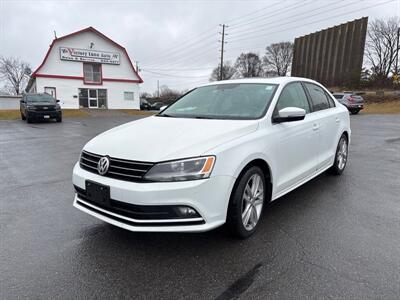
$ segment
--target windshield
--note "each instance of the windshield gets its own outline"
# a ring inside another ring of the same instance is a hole
[[[27,95],[27,101],[30,102],[44,102],[53,103],[55,101],[53,97],[51,95],[47,94],[37,94],[33,95]]]
[[[173,117],[194,118],[227,119],[257,119],[263,116],[275,92],[277,85],[273,84],[237,83],[233,84],[228,84],[214,85],[197,88],[184,96],[157,116]]]

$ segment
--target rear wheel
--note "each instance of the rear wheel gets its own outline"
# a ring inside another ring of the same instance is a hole
[[[348,155],[348,141],[347,136],[343,134],[340,139],[336,150],[335,159],[333,166],[330,168],[330,172],[335,175],[341,175],[343,172],[346,166]]]
[[[264,172],[257,166],[253,166],[244,172],[238,180],[232,193],[228,209],[227,221],[227,225],[233,234],[241,238],[246,238],[253,234],[255,231],[259,222],[263,208],[265,198],[269,193],[266,192],[266,186]]]

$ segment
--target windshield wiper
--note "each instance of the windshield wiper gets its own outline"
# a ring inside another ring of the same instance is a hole
[[[164,117],[174,117],[174,116],[167,114],[158,114],[155,116]]]
[[[216,119],[214,117],[200,116],[195,116],[192,118],[199,119]]]

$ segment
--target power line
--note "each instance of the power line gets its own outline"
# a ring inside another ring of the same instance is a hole
[[[185,75],[182,75],[170,74],[157,72],[146,70],[148,69],[142,69],[143,72],[145,72],[158,75],[161,76],[168,77],[185,78],[200,78],[205,77],[210,75],[189,76]]]
[[[261,15],[250,19],[246,21],[243,23],[232,24],[231,26],[233,31],[235,30],[234,28],[238,27],[240,24],[240,27],[259,22],[259,20],[257,19],[268,17],[272,17],[278,15],[280,15],[282,11],[285,12],[296,9],[297,8],[300,6],[302,6],[307,5],[309,0],[307,0],[302,3],[300,3],[296,5],[289,4],[289,5],[279,9],[274,12],[276,13],[270,14],[270,12]]]
[[[232,24],[232,21],[240,19],[248,16],[251,15],[255,14],[264,10],[267,9],[273,8],[275,6],[279,5],[281,2],[278,1],[278,2],[272,5],[264,7],[265,8],[258,9],[251,12],[238,17],[233,18],[225,21],[225,23],[230,23],[233,25],[231,26],[236,26],[234,21]]]
[[[197,67],[189,68],[191,67],[181,68],[150,68],[146,68],[147,70],[156,71],[175,71],[179,72],[180,71],[188,71],[205,70],[210,70],[208,69],[213,68],[213,66],[209,66],[211,67]]]
[[[216,26],[212,26],[205,30],[200,33],[195,37],[179,43],[179,45],[174,46],[165,50],[163,56],[166,55],[167,55],[171,52],[175,52],[179,50],[178,49],[182,48],[186,48],[187,45],[186,45],[189,41],[189,44],[193,44],[193,42],[195,42],[197,43],[199,38],[205,34],[207,33],[211,33],[209,32],[217,27]],[[159,57],[160,56],[157,56],[157,60]]]
[[[309,11],[299,14],[300,18],[296,18],[284,23],[277,24],[273,26],[268,27],[268,29],[279,27],[283,25],[294,23],[298,21],[303,20],[305,16],[306,17],[308,18],[320,15],[325,13],[334,11],[344,7],[347,7],[354,4],[359,3],[359,0],[358,0],[347,4],[332,8],[328,9],[328,10],[317,13],[310,15],[307,14],[314,11],[320,10],[324,8],[331,7],[326,5],[321,6]],[[248,30],[242,31],[245,33],[242,33],[235,37],[241,37],[253,33],[261,32],[265,30],[265,27],[264,29],[258,30]],[[260,24],[260,26],[270,25],[268,24],[272,24],[275,22],[266,22],[268,23]],[[337,3],[333,3],[331,4],[335,4]],[[234,42],[236,41],[231,41]]]
[[[167,54],[163,54],[159,56],[154,60],[149,62],[147,65],[156,65],[160,64],[158,63],[167,59],[171,60],[172,59],[179,58],[183,53],[187,52],[191,48],[195,47],[196,48],[192,51],[198,51],[201,44],[200,41],[206,41],[210,39],[211,38],[215,38],[216,36],[214,32],[212,35],[209,35],[204,38],[185,46],[185,48],[180,50],[175,51],[174,53],[169,55]],[[214,44],[214,41],[211,41],[201,47],[205,47],[209,45]]]
[[[270,32],[265,32],[259,35],[249,36],[248,36],[244,38],[233,41],[231,42],[234,43],[245,40],[257,38],[276,33],[280,33],[288,30],[295,29],[309,25],[312,25],[319,22],[324,21],[341,16],[352,14],[352,13],[361,11],[366,9],[375,7],[390,3],[391,2],[395,1],[396,0],[392,0],[384,2],[383,2],[355,10],[349,12],[345,12],[333,16],[327,17],[310,22],[299,25],[298,25],[281,30]],[[286,24],[291,23],[293,22],[287,22]],[[278,25],[280,26],[285,25],[283,24]]]

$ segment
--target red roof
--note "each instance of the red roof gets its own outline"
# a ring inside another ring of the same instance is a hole
[[[55,38],[52,42],[48,50],[44,59],[37,69],[32,73],[32,77],[37,77],[39,71],[45,63],[55,43],[69,37],[77,35],[84,32],[92,32],[107,40],[118,48],[120,48],[125,54],[126,55],[131,66],[133,71],[139,79],[139,83],[142,83],[143,81],[139,74],[137,72],[133,65],[131,60],[125,48],[108,37],[99,31],[92,27],[87,27],[87,28],[74,32],[58,38]]]

